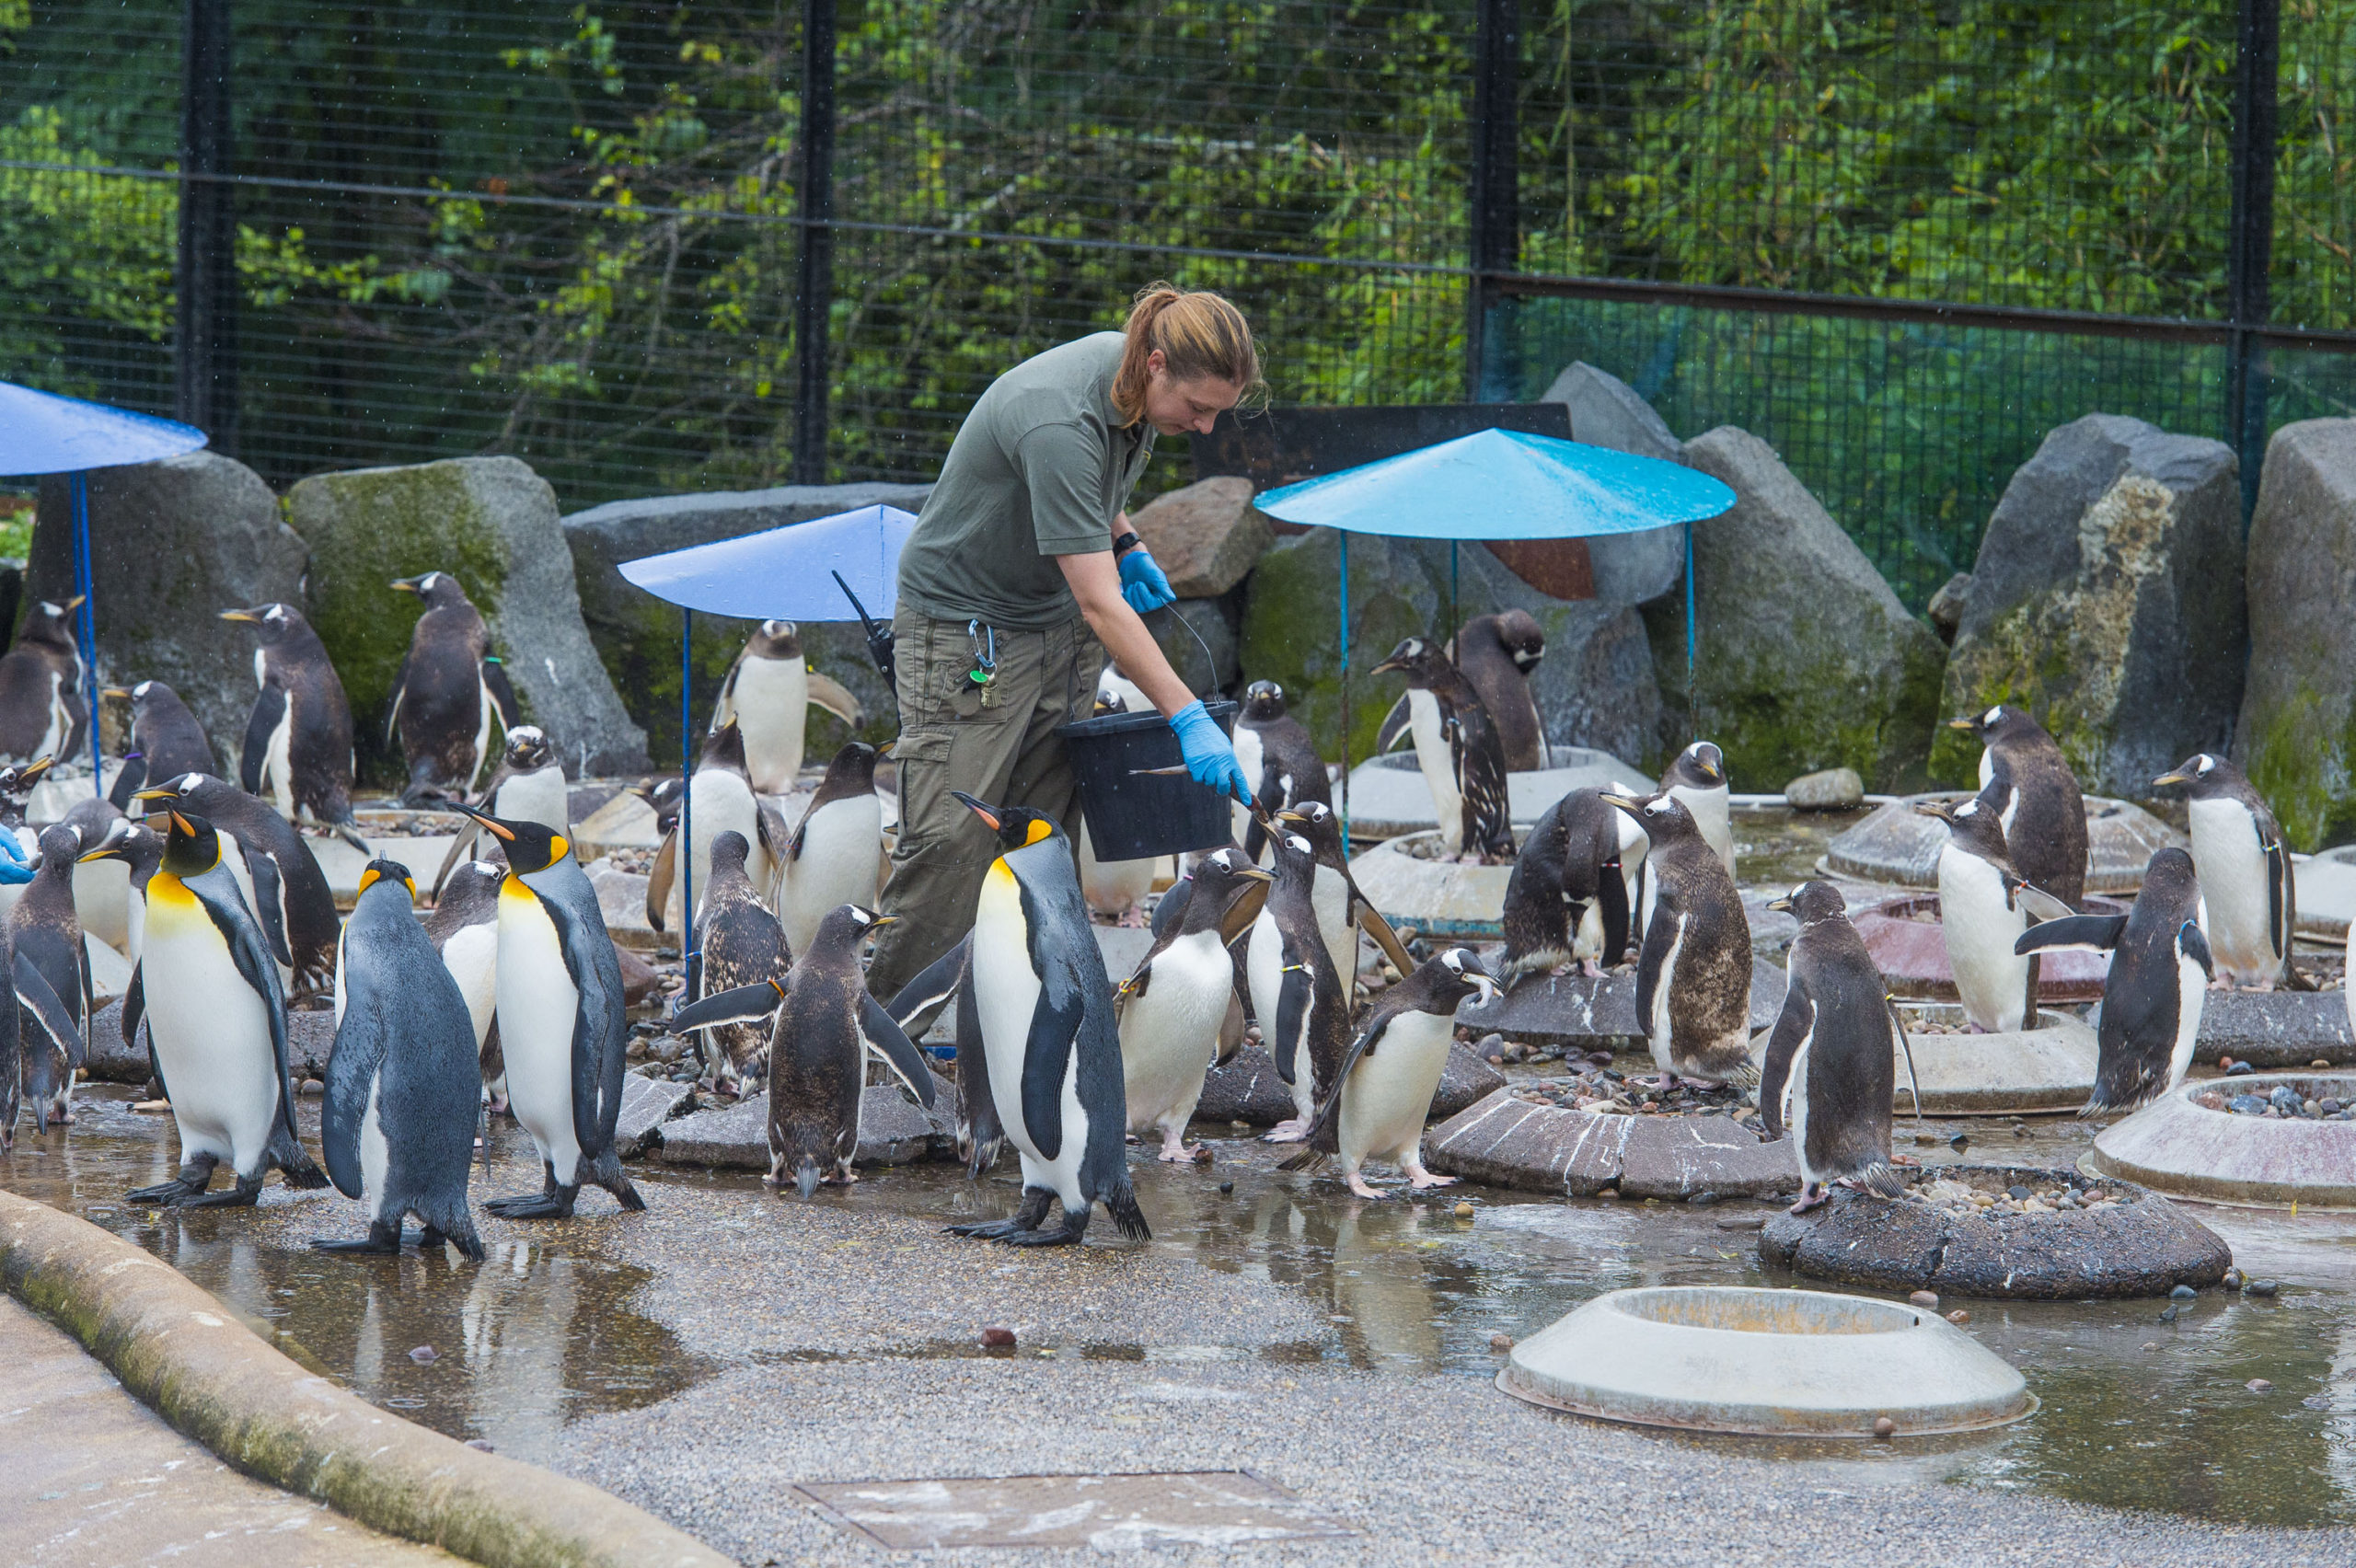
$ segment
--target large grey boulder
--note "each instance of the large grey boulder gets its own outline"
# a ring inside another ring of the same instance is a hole
[[[1238,476],[1217,476],[1161,495],[1131,514],[1132,525],[1171,582],[1172,592],[1181,599],[1215,598],[1229,592],[1244,577],[1274,537],[1269,520],[1251,504],[1254,491],[1251,480]]]
[[[2246,619],[2238,464],[2231,447],[2212,439],[2170,433],[2138,420],[2096,413],[2053,430],[2005,488],[1981,542],[1945,677],[1942,704],[1948,713],[1976,711],[2003,700],[2027,708],[2051,732],[2088,792],[2136,798],[2149,794],[2151,778],[2192,753],[2227,747],[2239,705]],[[1976,782],[1978,743],[1943,731],[1934,763],[1938,776],[1958,783]]]
[[[609,502],[562,518],[583,616],[598,653],[657,757],[676,758],[680,742],[680,612],[622,579],[621,562],[881,504],[918,513],[930,487],[855,483],[686,494]],[[895,732],[894,698],[868,657],[860,627],[846,602],[840,622],[803,624],[804,656],[856,695],[871,720],[866,738],[879,741]],[[699,614],[693,645],[698,728],[707,721],[722,680],[751,631],[751,622]],[[847,735],[824,711],[813,710],[805,752],[807,761],[824,762]]]
[[[1730,512],[1692,527],[1700,639],[1690,689],[1682,596],[1674,596],[1646,612],[1670,737],[1702,736],[1719,744],[1737,790],[1765,790],[1796,775],[1837,767],[1853,767],[1878,790],[1919,788],[1931,742],[1945,651],[1927,624],[1909,614],[1870,561],[1765,443],[1738,428],[1726,425],[1685,444],[1686,463],[1727,483],[1739,498]]]
[[[277,499],[255,471],[218,453],[202,451],[154,463],[93,470],[88,479],[99,683],[126,686],[152,678],[172,686],[205,728],[224,772],[231,778],[255,695],[251,637],[216,618],[220,610],[277,600],[303,605],[306,544],[281,518]],[[75,592],[69,490],[63,478],[42,483],[28,568],[27,599],[63,602]],[[118,704],[109,706],[110,742],[125,716]]]
[[[1635,390],[1611,375],[1584,362],[1575,362],[1555,379],[1540,400],[1566,404],[1574,439],[1583,444],[1669,462],[1683,463],[1683,446],[1659,415]],[[1678,527],[1635,534],[1600,536],[1581,541],[1591,560],[1597,598],[1616,604],[1636,605],[1658,598],[1680,585],[1683,564],[1683,531]]]
[[[380,777],[406,777],[384,743],[384,721],[418,614],[416,600],[389,590],[391,581],[439,569],[456,577],[483,616],[528,721],[548,731],[569,773],[615,773],[646,767],[645,734],[631,721],[589,640],[552,489],[524,462],[513,457],[479,457],[325,474],[300,481],[288,494],[289,521],[310,547],[309,617],[333,659],[352,706],[361,752]]]
[[[2246,770],[2296,847],[2311,850],[2356,836],[2356,419],[2296,421],[2277,431],[2269,444],[2247,546],[2246,588],[2250,649],[2235,743]]]

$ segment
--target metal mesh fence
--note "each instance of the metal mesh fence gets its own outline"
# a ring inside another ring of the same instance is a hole
[[[756,486],[820,466],[829,478],[928,478],[967,405],[1005,364],[1058,340],[1116,324],[1128,294],[1157,274],[1230,292],[1253,317],[1279,400],[1308,405],[1534,397],[1574,357],[1632,381],[1685,433],[1732,421],[1770,439],[1916,605],[1972,552],[1996,490],[2048,427],[2097,408],[2221,437],[2236,432],[2235,371],[2256,347],[2274,373],[2268,421],[2345,409],[2351,381],[2331,334],[2356,329],[2356,201],[2347,143],[2356,0],[2188,0],[2161,9],[2070,0],[1368,0],[873,1],[839,11],[824,464],[795,451],[804,1],[557,8],[489,0],[365,6],[238,0],[228,77],[237,389],[225,444],[277,484],[322,468],[503,450],[532,460],[569,508],[676,488]],[[0,0],[0,377],[172,412],[184,191],[215,189],[183,168],[183,57],[192,17],[226,0]],[[2237,72],[2251,16],[2279,19],[2270,200],[2244,210]],[[1509,32],[1511,168],[1475,168],[1481,29]],[[1466,202],[1477,172],[1512,195],[1506,252],[1481,251]],[[1970,321],[1856,314],[1839,301],[1970,304]],[[2188,334],[1989,312],[2071,312],[2220,327]],[[2305,338],[2227,341],[2262,308]],[[1478,376],[1466,375],[1468,299],[1485,301]],[[2233,258],[2261,227],[2255,280]],[[1150,484],[1184,478],[1174,444]]]

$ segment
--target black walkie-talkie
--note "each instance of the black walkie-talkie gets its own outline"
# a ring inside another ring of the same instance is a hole
[[[888,623],[880,623],[872,617],[837,571],[832,575],[859,616],[872,661],[888,684],[896,691],[895,655],[895,634]]]

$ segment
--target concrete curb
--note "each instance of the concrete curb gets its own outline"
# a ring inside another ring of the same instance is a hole
[[[266,1345],[207,1293],[164,1262],[97,1226],[12,1193],[0,1191],[0,1286],[63,1327],[174,1426],[249,1475],[319,1501],[377,1530],[439,1547],[493,1568],[732,1568],[733,1560],[593,1486],[473,1448],[369,1404]]]

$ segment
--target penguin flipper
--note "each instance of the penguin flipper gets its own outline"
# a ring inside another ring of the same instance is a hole
[[[1603,935],[1602,965],[1615,968],[1623,961],[1630,934],[1632,917],[1622,859],[1616,855],[1598,864],[1600,884],[1597,894]]]
[[[627,1024],[617,956],[608,932],[575,917],[560,900],[542,895],[524,883],[540,902],[557,933],[560,953],[578,995],[572,1044],[572,1115],[580,1149],[598,1162],[603,1183],[602,1161],[610,1155],[618,1115],[625,1061],[619,1040],[605,1038],[610,1025],[618,1024],[626,1035]]]
[[[1766,1052],[1756,1100],[1772,1141],[1784,1136],[1783,1107],[1789,1078],[1799,1049],[1813,1029],[1815,1008],[1803,975],[1794,974]]]
[[[855,729],[864,721],[864,709],[856,697],[836,681],[814,669],[807,672],[807,700],[810,705],[822,708]]]
[[[11,969],[15,993],[24,1011],[29,1011],[52,1045],[65,1057],[70,1067],[80,1068],[87,1060],[80,1027],[62,999],[29,955],[19,951],[15,956]]]
[[[1353,1040],[1329,1086],[1321,1086],[1323,1090],[1313,1119],[1306,1134],[1304,1151],[1280,1165],[1279,1169],[1301,1169],[1316,1164],[1320,1157],[1338,1152],[1338,1124],[1344,1088],[1360,1060],[1374,1051],[1397,1009],[1379,1007],[1364,1030]]]
[[[715,732],[737,717],[733,698],[734,689],[745,661],[745,654],[741,651],[732,663],[716,697],[710,727]]]
[[[1387,919],[1357,889],[1352,878],[1349,891],[1354,908],[1354,917],[1359,928],[1371,937],[1403,978],[1414,973],[1417,965]],[[1339,974],[1346,955],[1330,955]]]
[[[294,1104],[284,997],[273,956],[261,940],[259,928],[250,917],[240,920],[237,904],[225,907],[217,902],[224,888],[234,894],[235,882],[216,869],[205,877],[220,876],[217,886],[203,888],[190,886],[227,946],[239,976],[262,997],[271,1032],[273,1059],[281,1088],[279,1121],[286,1138],[300,1151],[294,1126]],[[294,1170],[290,1167],[287,1172],[292,1182]],[[324,1176],[313,1185],[325,1185]]]
[[[400,709],[406,692],[407,673],[411,651],[405,649],[396,674],[393,692],[387,707],[383,743],[389,748],[396,739]]]
[[[677,832],[676,826],[663,840],[650,871],[646,897],[645,914],[651,928],[659,934],[665,930],[665,914],[676,874]]]
[[[266,680],[261,686],[248,721],[240,758],[240,786],[249,794],[263,794],[262,774],[271,737],[285,718],[288,701],[285,687]]]
[[[479,667],[482,685],[499,716],[502,739],[520,721],[520,712],[517,698],[504,669],[503,662],[497,655],[486,655]]]
[[[2126,915],[2108,916],[2081,915],[2044,921],[2024,932],[2015,941],[2015,955],[2074,948],[2106,951],[2118,948],[2129,918]]]
[[[931,1074],[921,1054],[884,1008],[871,997],[861,997],[860,1031],[875,1052],[927,1109],[931,1109],[937,1101]]]
[[[2050,922],[2070,918],[2076,913],[2067,902],[2024,882],[2010,889],[2015,904],[2036,922]]]
[[[109,793],[109,801],[120,811],[129,813],[133,794],[145,784],[145,762],[143,753],[133,752],[125,755],[114,783]]]
[[[431,892],[437,903],[451,873],[462,860],[470,858],[470,851],[479,831],[479,824],[471,818],[465,818],[463,825],[456,836],[433,882]]]
[[[780,979],[764,981],[715,993],[676,1009],[667,1021],[674,1032],[681,1033],[726,1024],[760,1020],[777,1012],[790,987],[791,975]]]
[[[1386,715],[1378,732],[1375,748],[1377,755],[1388,754],[1412,740],[1411,709],[1409,698],[1403,694]]]
[[[2208,979],[2214,980],[2215,973],[2212,953],[2205,936],[2199,925],[2191,920],[2186,920],[2180,927],[2177,937],[2177,950],[2181,954],[2196,963]]]
[[[119,1020],[119,1026],[122,1043],[128,1048],[135,1048],[137,1030],[144,1012],[144,963],[134,967],[127,986]]]
[[[1076,1039],[1083,1022],[1083,1002],[1079,986],[1052,979],[1041,987],[1026,1040],[1021,1084],[1022,1119],[1040,1158],[1051,1161],[1060,1155],[1063,1138],[1062,1106],[1063,1091]]]
[[[798,857],[802,841],[801,828],[789,832],[780,813],[764,800],[756,798],[757,832],[762,844],[780,874],[787,862]],[[803,822],[805,827],[809,813],[805,812]]]
[[[949,999],[957,991],[964,977],[968,939],[961,939],[958,943],[905,985],[886,1007],[895,1022],[905,1029],[910,1020]]]
[[[968,1177],[976,1180],[994,1163],[1004,1138],[1003,1124],[997,1112],[989,1081],[985,1045],[979,1023],[978,1006],[970,982],[957,986],[955,1024],[956,1066],[963,1133],[968,1144]]]
[[[252,912],[276,961],[291,969],[294,965],[283,926],[282,876],[276,858],[266,850],[249,848],[241,842],[237,844],[252,882],[257,907]]]
[[[1314,980],[1301,956],[1288,941],[1282,948],[1283,968],[1280,980],[1276,1018],[1273,1021],[1272,1055],[1281,1079],[1289,1086],[1296,1081],[1298,1054],[1305,1022],[1313,997]]]
[[[384,1032],[360,1009],[348,1009],[344,1022],[338,1028],[330,1052],[321,1108],[320,1144],[324,1165],[335,1188],[346,1197],[357,1200],[364,1196],[364,1179],[359,1154],[360,1138],[369,1100],[384,1066],[387,1046]]]

